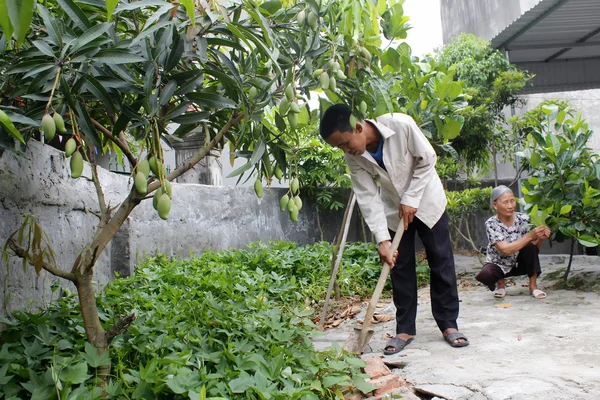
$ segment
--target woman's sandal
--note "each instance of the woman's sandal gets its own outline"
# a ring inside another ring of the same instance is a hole
[[[538,289],[534,289],[531,293],[532,296],[537,299],[542,299],[546,297],[547,295],[546,293]]]

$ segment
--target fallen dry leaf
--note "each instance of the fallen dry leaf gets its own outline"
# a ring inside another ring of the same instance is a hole
[[[392,320],[396,318],[392,315],[382,314],[377,314],[373,317],[375,321],[380,322],[387,322]]]
[[[510,308],[512,307],[512,303],[502,303],[501,304],[497,304],[496,303],[495,308]]]
[[[331,325],[332,327],[336,327],[340,325],[343,321],[343,319],[338,319],[340,320],[335,320]]]

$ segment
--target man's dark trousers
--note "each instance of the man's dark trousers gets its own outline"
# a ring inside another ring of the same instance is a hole
[[[426,251],[427,258],[431,272],[430,289],[433,316],[442,332],[449,328],[458,329],[456,320],[459,312],[459,303],[454,260],[449,232],[448,216],[445,211],[441,218],[431,229],[416,217],[404,233],[398,249],[398,255],[395,266],[391,271],[394,302],[397,310],[396,317],[397,327],[396,334],[405,333],[411,335],[416,335],[416,322],[418,295],[417,291],[415,244],[415,233],[418,233]]]

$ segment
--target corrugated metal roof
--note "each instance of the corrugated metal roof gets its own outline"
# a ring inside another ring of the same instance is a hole
[[[548,62],[558,60],[595,58],[600,56],[600,0],[542,0],[492,39],[492,47],[508,51],[510,60],[515,63]]]

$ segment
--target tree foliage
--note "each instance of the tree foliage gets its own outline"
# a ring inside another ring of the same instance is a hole
[[[439,49],[434,56],[436,62],[446,67],[454,69],[456,79],[463,82],[463,90],[469,101],[469,107],[464,114],[465,121],[461,134],[452,141],[452,146],[459,154],[463,172],[469,174],[476,168],[487,170],[490,166],[491,155],[495,152],[505,156],[512,154],[514,139],[510,138],[511,132],[504,128],[505,119],[503,111],[506,107],[518,105],[520,101],[518,97],[519,91],[524,88],[532,76],[525,71],[520,71],[506,59],[502,53],[491,48],[488,42],[469,34],[463,34],[454,38],[452,42]]]
[[[598,209],[600,202],[600,158],[587,146],[592,132],[580,113],[575,113],[573,109],[563,102],[546,101],[515,121],[515,128],[524,138],[524,150],[518,154],[528,160],[527,168],[530,177],[522,182],[523,201],[525,209],[530,213],[532,222],[536,225],[548,225],[553,231],[553,239],[560,242],[572,237],[585,247],[594,247],[600,244],[600,215]]]

